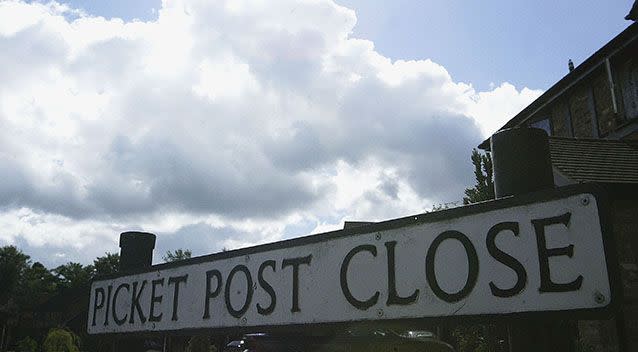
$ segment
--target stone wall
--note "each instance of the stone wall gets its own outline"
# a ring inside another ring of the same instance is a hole
[[[571,95],[569,99],[569,105],[574,137],[583,138],[590,138],[594,137],[593,130],[593,112],[591,108],[590,95],[590,91],[589,87],[583,86],[576,89]]]
[[[572,133],[571,128],[570,116],[569,107],[565,101],[561,101],[555,104],[554,104],[551,110],[551,118],[553,130],[553,135],[560,137],[570,137]]]

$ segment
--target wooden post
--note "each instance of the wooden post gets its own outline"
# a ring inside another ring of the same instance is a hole
[[[153,250],[155,245],[156,238],[155,234],[143,232],[125,232],[120,235],[119,247],[120,245],[120,261],[119,266],[120,272],[132,271],[133,270],[148,268],[152,265]],[[118,340],[113,344],[116,346],[115,350],[125,352],[133,352],[144,351],[144,339],[137,337],[126,337]]]
[[[535,128],[516,128],[499,131],[491,137],[491,147],[493,167],[495,195],[497,199],[509,196],[514,196],[555,187],[549,149],[548,136],[544,130]],[[574,323],[567,322],[545,321],[518,321],[511,324],[508,328],[509,332],[510,350],[518,352],[547,351],[556,351],[567,352],[574,351],[574,332],[569,326]]]
[[[125,232],[120,235],[120,240],[119,245],[121,249],[120,252],[120,271],[127,271],[146,268],[150,267],[152,264],[153,251],[155,244],[156,238],[155,234],[143,232]]]

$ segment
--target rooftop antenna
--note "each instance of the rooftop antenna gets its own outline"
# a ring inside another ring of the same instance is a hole
[[[569,72],[572,72],[574,69],[574,64],[572,60],[570,59],[569,58],[568,63]]]
[[[638,0],[635,0],[633,5],[628,15],[626,17],[625,15],[625,20],[637,21],[638,19]]]

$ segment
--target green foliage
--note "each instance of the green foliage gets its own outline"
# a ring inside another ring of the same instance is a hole
[[[0,247],[0,305],[13,312],[24,311],[29,311],[64,289],[73,289],[87,287],[91,279],[97,275],[105,275],[117,272],[119,265],[119,254],[105,253],[105,255],[94,260],[93,265],[84,266],[79,263],[70,262],[50,270],[38,262],[31,264],[30,257],[22,252],[14,246]]]
[[[465,205],[488,200],[495,198],[494,192],[493,171],[493,167],[491,158],[489,154],[481,154],[474,148],[471,155],[472,164],[474,165],[474,172],[476,183],[474,187],[465,189],[465,196],[462,200]]]
[[[191,258],[192,253],[190,250],[176,249],[178,250],[171,251],[167,251],[165,255],[163,256],[163,260],[166,262],[172,262],[186,259]]]
[[[106,252],[104,256],[96,258],[93,263],[93,276],[99,276],[113,274],[119,271],[119,264],[120,258],[119,254],[115,253],[110,253]]]
[[[25,270],[20,281],[20,285],[16,290],[17,294],[16,300],[19,306],[23,310],[28,310],[33,308],[55,294],[58,288],[58,279],[45,267],[41,263],[37,262]]]
[[[93,266],[84,266],[79,263],[69,262],[69,263],[59,266],[52,270],[58,279],[62,287],[74,289],[88,286],[93,276]]]
[[[117,272],[119,265],[119,254],[107,253],[103,256],[95,259],[92,265],[84,266],[79,263],[68,263],[51,270],[38,262],[31,264],[30,257],[14,246],[0,247],[0,304],[5,311],[13,313],[31,311],[51,297],[59,293],[64,289],[78,289],[88,286],[91,279],[97,275],[105,275]]]
[[[55,328],[50,330],[45,339],[43,345],[43,352],[79,352],[78,343],[79,345],[79,338],[74,334],[70,331],[63,329]]]
[[[472,149],[471,160],[474,167],[474,174],[476,183],[474,187],[465,189],[465,197],[463,197],[463,204],[465,205],[493,199],[495,198],[493,176],[493,166],[490,154],[482,154],[476,149]],[[459,352],[486,352],[490,351],[488,339],[490,325],[473,325],[471,326],[459,326],[453,331],[453,335],[458,344]]]
[[[32,338],[27,336],[18,342],[17,345],[16,351],[19,352],[37,352],[38,350],[38,345],[36,341]]]
[[[26,270],[29,268],[30,262],[30,257],[22,252],[14,246],[5,246],[0,248],[0,305],[4,305],[15,298],[16,289],[18,288]]]

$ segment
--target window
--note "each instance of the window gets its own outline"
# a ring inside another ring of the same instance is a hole
[[[552,107],[551,116],[551,125],[553,129],[552,134],[559,137],[570,137],[573,135],[569,107],[565,100],[561,100]]]
[[[619,80],[621,85],[622,97],[624,104],[625,115],[627,120],[638,118],[638,63],[636,59],[630,57],[621,67]]]
[[[551,135],[551,127],[550,123],[549,118],[547,118],[534,122],[530,123],[530,127],[538,128],[542,129],[546,131],[548,135]]]

